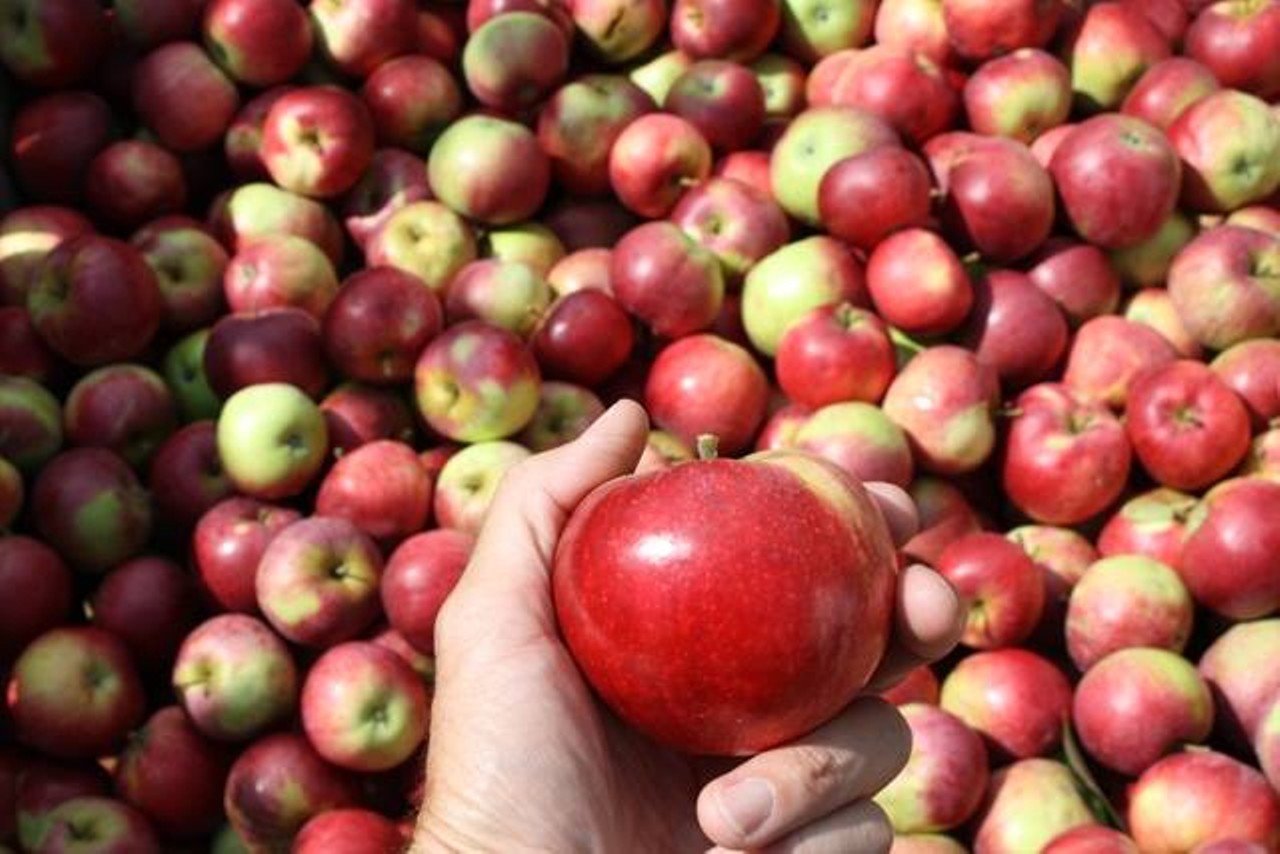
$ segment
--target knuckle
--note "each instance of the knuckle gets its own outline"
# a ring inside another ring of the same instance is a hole
[[[845,764],[836,752],[826,747],[814,745],[799,745],[793,749],[793,766],[800,791],[807,798],[823,798],[839,787],[844,776]]]

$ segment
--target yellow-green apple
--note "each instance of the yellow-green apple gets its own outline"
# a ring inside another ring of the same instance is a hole
[[[176,332],[187,332],[212,322],[224,311],[223,277],[229,258],[225,249],[198,222],[182,217],[163,217],[147,224],[134,233],[129,241],[141,254],[153,271],[160,290],[164,311],[162,322],[163,328]]]
[[[1128,555],[1140,555],[1154,559],[1176,570],[1180,568],[1187,519],[1198,502],[1195,498],[1179,491],[1162,487],[1140,494],[1129,500],[1106,522],[1099,534],[1097,542],[1099,551],[1103,556]]]
[[[695,60],[675,48],[659,54],[653,58],[631,69],[628,73],[628,79],[648,95],[654,104],[661,104],[677,78],[692,65]]]
[[[732,151],[744,149],[760,134],[765,118],[764,92],[755,74],[744,65],[730,61],[715,59],[703,59],[694,63],[674,81],[663,102],[664,109],[689,121],[716,151]]]
[[[986,135],[1009,137],[1028,144],[1045,131],[1064,123],[1070,114],[1072,92],[1069,69],[1054,56],[1036,48],[1022,48],[983,63],[964,84],[963,101],[969,125],[975,132]]]
[[[78,448],[64,452],[45,465],[35,482],[31,497],[31,507],[36,527],[42,538],[74,566],[86,571],[99,573],[140,551],[150,538],[152,527],[152,509],[148,495],[127,463],[114,453],[103,448]]]
[[[506,262],[518,262],[526,265],[545,278],[556,264],[566,256],[566,248],[551,228],[539,221],[528,221],[485,230],[479,243],[480,254],[484,257]]]
[[[33,324],[51,349],[77,366],[86,367],[129,359],[143,352],[156,334],[163,312],[163,300],[154,274],[139,251],[123,241],[87,233],[62,243],[44,259],[32,280],[26,303]]]
[[[1076,687],[1071,718],[1084,750],[1103,766],[1134,778],[1168,753],[1185,743],[1196,744],[1204,742],[1212,731],[1214,706],[1208,687],[1190,662],[1168,649],[1134,646],[1110,653],[1089,667]]]
[[[292,713],[296,705],[298,690],[298,675],[291,653],[282,640],[262,620],[243,614],[222,614],[209,619],[195,628],[183,642],[177,654],[172,675],[172,684],[179,700],[192,723],[204,735],[220,741],[244,741],[282,721]]]
[[[315,815],[355,805],[359,802],[359,784],[344,771],[324,761],[310,745],[304,735],[296,733],[279,733],[261,738],[249,747],[231,766],[224,795],[224,808],[233,828],[245,843],[247,850],[288,851],[299,830]]]
[[[975,280],[972,288],[973,306],[962,332],[961,340],[974,351],[979,359],[994,368],[1002,382],[1011,387],[1023,387],[1047,377],[1059,363],[1067,347],[1069,333],[1066,320],[1054,300],[1035,286],[1026,274],[1011,270],[990,270]]]
[[[1117,108],[1135,83],[1147,69],[1171,55],[1170,41],[1141,10],[1132,4],[1123,2],[1102,2],[1089,7],[1081,23],[1063,49],[1071,71],[1073,92],[1082,109],[1095,112]]]
[[[458,272],[449,284],[445,301],[445,315],[450,324],[470,319],[477,319],[527,339],[534,331],[551,302],[552,292],[544,277],[526,263],[484,258],[469,263]]]
[[[805,407],[816,408],[844,401],[880,402],[896,371],[895,351],[886,324],[875,314],[847,303],[817,307],[792,325],[782,337],[777,350],[775,368],[778,384],[791,400]]]
[[[95,854],[160,854],[163,850],[154,828],[143,813],[122,801],[104,797],[81,796],[66,800],[48,813],[37,841],[38,850],[44,852],[76,852],[91,851]]]
[[[1119,276],[1105,253],[1095,246],[1066,238],[1051,238],[1034,257],[1027,273],[1033,284],[1053,299],[1073,327],[1097,316],[1114,313],[1120,302],[1121,283]]]
[[[313,44],[312,29],[305,10],[295,0],[211,0],[205,8],[202,24],[203,42],[210,55],[231,78],[250,87],[263,88],[285,83],[299,73],[310,58]]]
[[[1146,70],[1125,97],[1119,108],[1122,113],[1141,119],[1165,132],[1187,108],[1221,88],[1217,79],[1209,69],[1192,59],[1180,56],[1175,56],[1157,62]]]
[[[180,211],[186,205],[187,189],[180,162],[176,156],[160,146],[141,140],[123,140],[108,145],[90,161],[85,178],[85,198],[97,221],[115,230],[129,231],[156,217]]]
[[[995,372],[968,351],[950,344],[926,349],[905,365],[890,384],[882,405],[889,418],[906,432],[918,464],[925,470],[936,474],[953,475],[975,470],[989,458],[995,445],[994,412],[999,402],[999,383]]]
[[[0,530],[9,531],[22,511],[25,498],[25,488],[21,474],[13,464],[3,457],[0,457]]]
[[[643,54],[662,34],[668,22],[668,9],[665,0],[568,0],[568,6],[579,37],[584,40],[589,51],[608,64],[619,64]]]
[[[436,141],[428,159],[428,176],[432,191],[439,200],[459,214],[489,225],[503,225],[527,219],[542,206],[550,181],[550,162],[533,133],[519,123],[492,116],[475,114],[463,118],[449,126]]]
[[[1043,854],[1141,854],[1132,839],[1119,831],[1100,825],[1082,825],[1058,835],[1042,850]]]
[[[790,446],[819,456],[836,465],[856,480],[893,483],[904,488],[911,482],[913,467],[911,451],[904,434],[878,407],[865,402],[847,401],[827,405],[811,413],[790,439]]]
[[[313,198],[330,198],[341,195],[354,186],[371,163],[375,145],[375,133],[372,116],[363,101],[350,92],[335,86],[322,85],[298,88],[286,92],[272,104],[263,125],[260,155],[269,175],[282,189]]]
[[[200,151],[218,144],[235,116],[239,105],[239,96],[235,85],[197,44],[185,40],[164,45],[147,54],[134,68],[132,76],[132,105],[140,120],[166,148],[179,152]]]
[[[670,23],[670,36],[676,48],[694,59],[716,58],[745,62],[754,59],[766,49],[778,31],[781,18],[780,0],[748,0],[747,4],[735,0],[674,0]]]
[[[994,2],[979,0],[942,0],[942,12],[951,46],[961,58],[981,61],[1025,47],[1037,48],[1046,45],[1055,34],[1066,4],[1053,0],[998,0]]]
[[[92,231],[94,226],[83,215],[69,208],[48,205],[19,208],[0,219],[0,304],[25,306],[27,293],[32,279],[45,257],[60,244],[69,239]]]
[[[1072,342],[1062,382],[1082,399],[1100,402],[1116,410],[1123,410],[1135,378],[1144,372],[1175,362],[1177,354],[1172,345],[1153,328],[1113,315],[1102,315],[1089,320],[1079,328]]]
[[[235,392],[226,402],[219,416],[217,426],[217,448],[228,477],[240,492],[255,497],[270,500],[296,495],[310,484],[323,464],[328,450],[328,436],[324,417],[316,404],[299,388],[287,383],[273,382],[250,385]]]
[[[11,661],[37,636],[64,623],[70,615],[73,594],[71,573],[58,554],[38,539],[12,534],[0,539],[0,582],[12,589],[22,591],[21,595],[0,599],[0,659]]]
[[[1280,415],[1280,342],[1264,338],[1242,342],[1226,350],[1213,360],[1211,367],[1227,386],[1237,393],[1248,408],[1254,429],[1258,431]]]
[[[360,851],[399,851],[409,843],[407,830],[380,814],[366,809],[341,808],[326,811],[318,814],[306,822],[293,840],[292,851],[296,854],[355,854]]]
[[[542,372],[550,377],[560,378],[591,387],[598,385],[618,370],[631,354],[634,343],[634,333],[631,319],[615,299],[603,290],[588,288],[566,293],[551,304],[530,342]]]
[[[312,0],[307,5],[319,49],[327,63],[340,73],[349,77],[364,78],[386,61],[400,55],[414,52],[418,30],[415,4],[410,0]]]
[[[301,518],[297,510],[241,496],[224,499],[204,513],[197,522],[192,539],[192,553],[194,566],[205,593],[220,610],[253,614],[257,609],[254,581],[261,556],[272,539],[282,530]]]
[[[1161,131],[1141,120],[1115,113],[1088,118],[1067,135],[1054,153],[1050,168],[1066,213],[1077,233],[1086,241],[1104,248],[1120,248],[1136,245],[1154,236],[1176,207],[1181,183],[1181,165],[1176,151]],[[1098,181],[1097,164],[1104,161],[1108,164],[1108,181]]]
[[[408,444],[390,440],[377,440],[363,445],[342,456],[321,481],[315,503],[316,514],[348,519],[369,536],[384,542],[396,542],[421,530],[426,524],[432,506],[432,480],[426,471],[418,464],[416,452]]]
[[[1161,485],[1188,491],[1197,491],[1217,482],[1234,469],[1247,453],[1250,441],[1249,415],[1242,399],[1205,364],[1190,360],[1179,360],[1144,373],[1134,380],[1127,403],[1125,428],[1135,454],[1148,474]]]
[[[410,405],[398,390],[372,386],[356,382],[349,382],[338,386],[321,401],[320,407],[329,429],[331,449],[336,458],[367,443],[382,439],[412,442],[415,436],[414,420]]]
[[[883,653],[890,625],[895,574],[893,549],[885,522],[863,487],[826,462],[805,453],[776,450],[741,460],[701,460],[615,481],[591,493],[571,516],[554,558],[553,593],[557,615],[571,653],[593,687],[622,718],[660,742],[694,753],[740,754],[783,742],[827,720],[859,692]],[[784,507],[794,524],[770,530],[765,520]],[[674,597],[685,605],[678,613],[660,604]],[[748,585],[725,584],[728,578],[752,579]],[[675,694],[686,698],[677,705],[664,699]]]
[[[847,246],[840,241],[824,235],[816,235],[787,244],[764,258],[751,269],[745,279],[742,297],[742,317],[748,337],[755,349],[767,356],[775,356],[783,334],[813,309],[823,306],[848,302],[858,307],[869,307],[863,267]]]
[[[420,279],[392,267],[373,267],[356,273],[346,279],[324,317],[323,336],[326,353],[331,363],[347,377],[376,384],[400,383],[412,378],[416,359],[428,342],[442,330],[443,320],[439,299]]]
[[[171,705],[158,709],[132,737],[120,757],[114,773],[116,791],[123,800],[146,815],[160,833],[169,839],[180,839],[212,833],[222,821],[222,798],[225,781],[232,758],[225,746],[212,742],[195,728],[180,706]]]
[[[564,31],[548,17],[531,11],[516,10],[502,13],[487,20],[471,33],[463,49],[462,70],[468,90],[482,105],[501,111],[513,113],[535,106],[556,88],[568,70],[570,42]]]
[[[303,646],[325,648],[350,639],[364,631],[379,614],[378,589],[383,561],[377,546],[356,524],[342,517],[315,516],[294,522],[271,540],[261,558],[255,581],[259,607],[272,626],[286,639]]]
[[[432,199],[425,162],[415,154],[392,148],[383,148],[375,151],[368,168],[360,179],[343,198],[341,208],[345,228],[354,243],[363,251],[367,251],[369,243],[395,213],[412,203]]]
[[[125,644],[113,634],[97,627],[56,627],[34,639],[14,662],[7,688],[8,709],[18,741],[48,755],[66,759],[89,759],[110,754],[122,745],[128,732],[142,722],[146,708],[143,687]]]
[[[500,441],[479,441],[454,453],[445,463],[436,480],[433,511],[436,522],[440,527],[473,534],[479,530],[502,478],[511,469],[529,457],[531,453],[527,448],[514,442]]]
[[[766,411],[768,400],[768,380],[753,356],[740,346],[714,335],[702,334],[682,338],[665,347],[654,361],[645,386],[645,403],[656,425],[689,443],[706,434],[715,435],[722,453],[732,455],[749,448]]]
[[[882,0],[874,12],[874,41],[878,43],[917,53],[944,67],[955,67],[957,58],[950,42],[941,0]]]
[[[163,365],[165,379],[177,402],[185,422],[215,418],[221,406],[218,397],[209,385],[204,367],[204,355],[210,331],[206,328],[197,330],[178,340],[165,355]]]
[[[940,705],[986,737],[996,757],[1023,759],[1051,754],[1060,745],[1064,724],[1069,717],[1072,695],[1070,682],[1058,667],[1040,655],[1022,648],[1009,648],[975,653],[961,660],[942,683]]]
[[[981,530],[980,519],[962,491],[946,479],[923,476],[915,479],[907,489],[918,511],[920,523],[919,531],[902,546],[903,553],[913,559],[934,566],[942,551],[955,540],[967,534]]]
[[[40,338],[25,307],[0,305],[0,373],[12,378],[23,378],[46,384],[54,382],[62,370],[59,360]]]
[[[1033,758],[1016,762],[994,773],[984,802],[975,821],[974,849],[985,854],[1020,854],[1031,851],[1041,851],[1051,841],[1068,830],[1097,823],[1079,790],[1073,772],[1063,763],[1049,759]]]
[[[935,832],[960,826],[975,812],[981,803],[988,781],[988,757],[981,738],[961,720],[934,705],[923,703],[911,703],[898,707],[912,734],[912,749],[907,763],[894,780],[875,796],[875,801],[887,814],[896,833],[906,834]]]
[[[86,374],[73,386],[66,399],[63,411],[64,433],[69,444],[74,446],[103,447],[116,452],[137,469],[144,467],[161,444],[177,428],[177,412],[172,393],[159,375],[143,365],[121,363],[97,369]]]
[[[864,49],[840,51],[825,58],[811,72],[808,82],[808,102],[812,107],[843,106],[866,110],[882,118],[906,140],[918,146],[931,137],[952,127],[959,110],[959,95],[939,67],[926,57],[884,45],[874,45]]]
[[[318,397],[328,385],[328,374],[319,324],[313,316],[299,308],[287,307],[252,313],[226,315],[215,324],[204,343],[200,364],[210,389],[224,400],[241,389],[257,384],[273,382],[288,382],[312,397]]]
[[[445,66],[429,56],[411,55],[390,60],[376,68],[361,87],[360,94],[370,112],[379,143],[425,156],[438,134],[460,114],[463,105],[461,92],[453,76]]]
[[[786,53],[805,63],[811,63],[841,50],[861,47],[867,42],[873,27],[877,4],[868,0],[849,0],[836,6],[830,6],[820,0],[781,0],[782,14],[778,43]]]
[[[336,266],[340,263],[343,252],[342,230],[332,213],[320,203],[267,183],[257,182],[242,185],[221,196],[215,201],[209,217],[215,236],[233,253],[242,245],[262,236],[288,234],[305,238],[319,246]]]
[[[717,257],[670,221],[654,221],[639,226],[627,233],[612,251],[610,259],[610,280],[613,293],[620,305],[660,337],[673,338],[689,335],[710,326],[720,311],[724,292],[724,277]]]
[[[1167,289],[1162,287],[1141,289],[1131,297],[1124,308],[1124,316],[1128,319],[1155,329],[1173,346],[1180,357],[1200,361],[1203,356],[1203,349],[1198,341],[1187,330]]]
[[[177,648],[196,621],[196,592],[191,578],[184,569],[172,561],[159,557],[139,557],[121,564],[106,574],[89,601],[93,624],[115,635],[126,645],[139,669],[145,673],[166,673],[171,668]]]
[[[618,134],[609,153],[608,171],[611,188],[625,207],[640,216],[656,218],[669,214],[688,187],[709,177],[712,163],[711,149],[705,137],[692,123],[681,117],[667,113],[647,113],[634,119]]]
[[[0,454],[29,476],[35,474],[61,449],[64,440],[62,410],[59,400],[42,385],[33,380],[21,377],[0,375]]]
[[[1259,2],[1239,2],[1213,3],[1205,7],[1195,18],[1185,33],[1185,49],[1187,56],[1202,63],[1224,87],[1239,89],[1269,100],[1280,94],[1280,5],[1266,0]]]
[[[962,643],[977,649],[993,649],[1015,646],[1028,638],[1041,620],[1046,594],[1042,573],[1019,545],[996,533],[978,532],[965,535],[955,540],[944,549],[937,560],[938,571],[947,578],[965,603],[967,614]]]
[[[770,159],[771,180],[776,200],[788,214],[812,226],[820,222],[819,199],[820,183],[831,167],[849,157],[884,146],[895,145],[898,141],[898,135],[889,124],[871,112],[850,106],[811,107],[794,118],[773,147]]]
[[[1280,297],[1276,284],[1280,279],[1280,236],[1237,225],[1223,225],[1205,230],[1179,251],[1168,274],[1168,287],[1175,306],[1189,333],[1210,349],[1224,350],[1246,339],[1270,337],[1280,333]]]
[[[421,354],[415,369],[416,398],[419,411],[431,427],[443,436],[457,441],[472,442],[499,439],[516,433],[528,423],[537,407],[540,376],[535,358],[518,336],[506,330],[473,319],[450,327],[432,341]]]
[[[589,74],[559,88],[538,112],[538,140],[549,158],[557,185],[576,195],[601,196],[609,190],[609,152],[624,129],[634,120],[654,109],[654,103],[647,93],[626,78],[612,74]]]
[[[1040,622],[1032,634],[1029,642],[1038,648],[1056,653],[1063,648],[1064,624],[1068,609],[1068,601],[1073,588],[1091,565],[1098,560],[1098,554],[1089,540],[1070,528],[1034,524],[1021,526],[1008,532],[1005,536],[1024,550],[1040,572],[1045,588],[1044,605]]]
[[[106,52],[110,41],[110,21],[104,8],[95,0],[5,0],[0,9],[0,61],[17,80],[28,86],[43,88],[65,88],[87,78]]]
[[[226,163],[234,177],[243,182],[270,180],[270,176],[261,158],[262,134],[266,119],[274,103],[294,88],[290,85],[281,85],[260,92],[243,103],[224,134],[223,149]]]
[[[342,643],[323,653],[312,665],[303,684],[300,707],[302,725],[309,741],[322,758],[340,767],[361,772],[386,771],[408,759],[425,738],[429,714],[429,702],[426,687],[416,672],[396,654],[367,640]]]
[[[433,201],[418,201],[406,205],[393,213],[379,229],[371,235],[365,247],[366,262],[370,266],[390,266],[416,276],[439,295],[443,294],[454,275],[476,257],[475,237],[469,225],[449,207]]]
[[[415,649],[427,655],[434,654],[434,627],[440,608],[462,575],[474,545],[474,538],[466,532],[443,528],[418,534],[402,542],[388,557],[380,588],[382,603],[389,623]]]
[[[1256,477],[1245,477],[1222,482],[1209,491],[1189,517],[1180,572],[1196,602],[1232,620],[1247,620],[1270,615],[1280,604],[1280,578],[1273,570],[1270,555],[1274,555],[1280,535],[1280,528],[1269,522],[1280,509],[1280,482]]]
[[[177,430],[157,450],[150,464],[148,483],[160,520],[173,526],[170,530],[183,534],[189,533],[200,517],[215,504],[231,495],[235,491],[223,470],[216,446],[216,423],[210,419],[193,422]]]
[[[829,233],[868,253],[896,230],[924,226],[930,215],[932,186],[930,174],[919,157],[906,149],[895,146],[883,146],[839,161],[830,168],[819,184],[818,208],[821,219]]]
[[[1183,205],[1196,211],[1225,213],[1268,197],[1280,186],[1280,117],[1263,101],[1251,95],[1231,89],[1224,89],[1208,95],[1189,106],[1169,128],[1168,135],[1184,164]]]
[[[73,204],[82,199],[84,174],[91,159],[115,137],[111,108],[102,98],[88,91],[66,91],[51,93],[30,99],[14,114],[9,139],[22,145],[7,143],[5,149],[12,176],[28,198],[46,203]]]
[[[1253,768],[1214,750],[1187,750],[1167,757],[1148,768],[1130,789],[1127,813],[1129,830],[1141,851],[1191,851],[1206,843],[1230,839],[1255,842],[1272,849],[1280,842],[1280,801],[1263,776]],[[1170,811],[1169,804],[1180,804],[1178,810]]]
[[[551,449],[576,439],[606,410],[603,404],[591,390],[574,384],[556,381],[549,381],[542,384],[539,394],[539,405],[530,422],[518,436],[517,441],[535,453]]]
[[[1165,564],[1141,555],[1119,555],[1101,560],[1092,565],[1072,591],[1066,619],[1067,650],[1078,669],[1085,671],[1112,652],[1132,647],[1160,648],[1180,653],[1186,645],[1192,626],[1195,604],[1176,572]]]

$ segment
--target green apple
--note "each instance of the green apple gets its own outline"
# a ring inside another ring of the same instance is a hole
[[[460,269],[476,257],[475,239],[471,229],[463,219],[444,205],[429,200],[406,205],[390,217],[382,228],[371,238],[366,247],[367,262],[371,266],[384,265],[394,267],[420,278],[439,295],[443,294],[449,282]]]
[[[470,533],[476,533],[483,522],[498,487],[505,474],[516,465],[531,456],[531,452],[523,446],[510,441],[491,441],[478,443],[462,449],[449,458],[437,479],[434,503],[435,518],[440,526]]]
[[[859,305],[867,305],[863,269],[842,242],[826,236],[813,236],[783,246],[757,263],[746,276],[742,298],[742,318],[748,337],[756,349],[769,356],[774,355],[784,333],[814,308],[846,301]]]
[[[866,43],[872,31],[878,4],[875,0],[782,0],[781,42],[788,54],[808,63],[842,50],[860,47]]]
[[[235,393],[227,400],[218,419],[216,437],[217,449],[228,477],[240,492],[257,498],[276,499],[296,495],[308,486],[323,465],[328,449],[327,427],[321,409],[297,387],[284,383],[266,383],[246,387]]]
[[[662,104],[675,81],[692,66],[693,61],[689,56],[678,50],[669,50],[631,69],[629,75],[630,81],[647,93],[656,104]]]
[[[546,277],[555,264],[566,255],[565,246],[551,229],[539,222],[525,222],[493,229],[484,234],[480,241],[480,252],[481,256],[509,262],[520,262],[532,268],[541,276]]]
[[[206,328],[195,331],[180,340],[168,351],[164,361],[164,372],[166,381],[176,400],[186,422],[216,418],[222,403],[209,385],[204,367],[204,353],[210,330]]]

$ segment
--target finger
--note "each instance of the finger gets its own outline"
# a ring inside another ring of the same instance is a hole
[[[892,535],[895,545],[902,546],[919,531],[919,518],[918,511],[913,500],[905,490],[893,484],[881,482],[867,482],[863,484],[870,495],[877,503]]]
[[[909,566],[900,573],[895,618],[895,638],[869,686],[869,690],[878,691],[890,687],[916,666],[938,660],[951,651],[959,640],[965,624],[965,614],[961,600],[949,581],[934,570],[919,564]]]
[[[877,792],[893,779],[908,759],[911,739],[909,727],[892,706],[876,697],[865,697],[854,702],[840,716],[799,741],[758,755],[705,787],[697,800],[697,816],[703,831],[715,844],[734,850],[754,849],[774,843],[814,821]]]
[[[863,800],[838,810],[805,826],[762,850],[759,854],[883,854],[891,849],[893,842],[893,830],[890,822],[883,810],[871,800]],[[728,854],[727,849],[715,848],[713,854]]]

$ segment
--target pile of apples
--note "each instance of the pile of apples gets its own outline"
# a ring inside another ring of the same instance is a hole
[[[896,852],[1277,852],[1280,844],[1280,284],[1280,0],[207,0],[0,0],[0,530],[0,851],[83,852],[219,851],[383,852],[405,844],[421,794],[436,614],[461,572],[501,475],[531,454],[573,439],[616,398],[643,400],[654,424],[650,447],[675,466],[709,433],[728,457],[770,447],[808,450],[861,479],[898,483],[916,499],[922,526],[901,557],[934,565],[960,592],[969,614],[961,649],[892,690],[915,736],[909,767],[878,799],[896,826]]]

